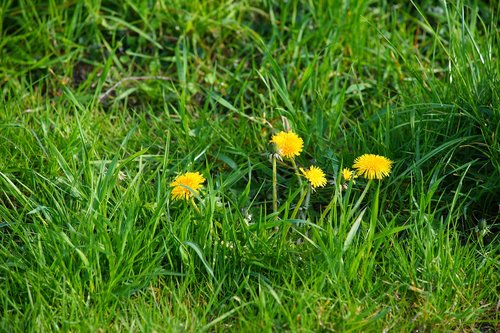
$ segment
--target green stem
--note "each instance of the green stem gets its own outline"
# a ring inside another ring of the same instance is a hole
[[[350,211],[347,217],[347,220],[351,220],[350,219],[354,213],[355,212],[357,211],[361,203],[368,191],[373,181],[374,180],[370,179],[367,184],[364,190],[361,195],[358,199],[355,205]]]
[[[294,159],[293,158],[291,159],[293,167],[298,178],[299,184],[301,191],[301,197],[304,193],[303,186],[302,178],[301,180],[301,175],[298,168],[296,163]]]
[[[373,241],[375,234],[375,230],[377,225],[379,208],[379,196],[381,184],[382,182],[378,181],[378,185],[375,191],[374,196],[371,200],[371,211],[369,227],[368,234],[365,247],[363,251],[367,257],[370,257],[373,247]],[[360,283],[363,284],[366,276],[370,274],[373,269],[373,263],[364,260],[362,266],[360,270],[361,273],[359,279]]]
[[[375,192],[374,197],[372,200],[371,214],[370,219],[370,227],[368,235],[368,242],[370,243],[370,247],[371,247],[371,243],[374,237],[376,225],[377,225],[379,208],[379,195],[380,191],[381,183],[382,182],[378,181],[378,185]]]
[[[293,212],[292,211],[291,219],[294,219],[297,215],[303,202],[305,198],[306,199],[306,203],[305,205],[306,209],[307,209],[310,193],[310,188],[306,191],[308,192],[301,191],[303,192]]]
[[[197,213],[201,215],[201,211],[200,210],[194,201],[192,197],[190,201],[190,202],[196,211]]]
[[[321,215],[321,216],[320,220],[323,221],[332,208],[339,202],[341,202],[342,198],[340,194],[340,191],[336,190],[335,189],[333,197]]]
[[[277,214],[277,213],[278,209],[277,202],[277,168],[276,163],[277,165],[276,158],[273,154],[272,161],[273,183],[273,213]],[[277,217],[277,215],[276,214],[276,219]]]
[[[303,191],[303,189],[302,185],[303,185],[299,170],[296,163],[294,159],[293,158],[291,159],[293,167],[298,178],[300,187],[301,187],[301,195]]]
[[[312,186],[308,186],[307,192],[305,193],[307,193],[305,201],[304,208],[306,210],[308,210],[310,201],[311,187]]]

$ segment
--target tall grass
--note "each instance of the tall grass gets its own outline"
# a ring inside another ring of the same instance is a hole
[[[270,1],[74,2],[7,1],[0,4],[0,328],[5,331],[391,331],[494,331],[498,329],[499,275],[498,217],[500,185],[498,27],[500,6],[484,2],[398,2],[362,1]],[[327,173],[328,185],[311,193],[309,205],[300,205],[303,190],[292,165],[286,160],[277,163],[278,209],[273,213],[271,135],[290,127],[304,139],[304,151],[295,161],[300,166],[318,165]],[[389,179],[345,183],[339,172],[362,153],[377,153],[396,161]],[[188,202],[171,200],[171,183],[177,174],[197,170],[208,179],[196,200],[199,213]]]

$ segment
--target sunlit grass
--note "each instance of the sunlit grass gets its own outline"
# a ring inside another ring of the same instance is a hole
[[[498,243],[500,177],[499,33],[498,5],[460,2],[406,4],[366,1],[213,2],[203,1],[114,3],[80,2],[70,5],[30,1],[0,4],[0,329],[7,331],[354,331],[495,331],[498,327],[500,253]]]

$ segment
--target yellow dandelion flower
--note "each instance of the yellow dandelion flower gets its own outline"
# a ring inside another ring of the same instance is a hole
[[[198,194],[200,189],[203,187],[203,183],[206,179],[198,172],[188,172],[181,175],[177,176],[174,180],[169,186],[173,187],[171,194],[173,198],[177,200],[182,199],[186,200],[193,195],[192,191]]]
[[[327,181],[325,175],[325,174],[320,168],[315,166],[312,166],[307,170],[300,168],[300,170],[303,174],[305,177],[310,183],[314,190],[317,187],[323,187],[326,185]]]
[[[272,137],[271,142],[275,144],[277,148],[279,155],[289,158],[293,158],[299,155],[303,148],[303,140],[296,134],[292,132],[284,132],[282,131]]]
[[[344,168],[342,171],[342,176],[344,180],[344,181],[348,182],[349,180],[353,180],[354,184],[355,183],[354,179],[358,177],[357,176],[353,171],[348,168]]]
[[[382,179],[390,174],[391,168],[393,162],[389,159],[385,157],[377,155],[371,154],[365,154],[355,159],[353,167],[356,169],[358,175],[370,179]]]

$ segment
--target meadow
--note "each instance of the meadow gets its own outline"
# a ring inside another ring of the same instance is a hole
[[[498,332],[500,328],[500,140],[500,3],[495,1],[289,0],[230,0],[16,1],[0,1],[0,331],[11,332],[433,332]],[[386,158],[389,164],[368,178],[358,160],[367,153]],[[283,140],[283,133],[297,135]]]

